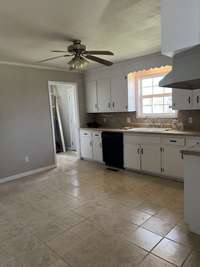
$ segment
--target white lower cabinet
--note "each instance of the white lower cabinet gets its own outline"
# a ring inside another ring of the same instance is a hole
[[[89,131],[85,130],[81,130],[80,133],[80,143],[81,153],[81,157],[85,159],[91,159],[93,158],[92,145],[92,133]]]
[[[124,167],[128,169],[139,170],[168,177],[172,177],[176,178],[183,179],[183,175],[184,169],[183,162],[180,151],[185,145],[185,137],[167,137],[148,135],[138,135],[124,134]]]
[[[93,160],[97,161],[98,162],[103,162],[103,156],[102,147],[102,143],[101,132],[93,132],[92,136],[93,138],[92,142],[93,144]]]
[[[161,156],[160,145],[158,144],[143,144],[141,150],[141,168],[143,171],[147,171],[153,173],[161,173]]]
[[[183,137],[166,137],[162,139],[162,148],[161,146],[162,154],[161,156],[162,160],[162,174],[166,176],[178,178],[183,179],[184,175],[184,163],[181,155],[180,150],[184,148],[185,144],[185,138]]]
[[[140,145],[134,144],[130,144],[124,143],[124,166],[125,168],[139,170],[140,168],[140,163],[141,159],[140,152]]]
[[[161,173],[161,165],[160,167],[161,162],[160,141],[160,137],[156,136],[145,136],[139,135],[135,136],[130,134],[124,134],[124,167],[129,169],[140,170],[149,172],[154,173]]]
[[[147,172],[167,177],[173,177],[178,179],[183,180],[184,174],[184,162],[181,155],[180,150],[184,149],[185,144],[188,145],[195,145],[200,144],[200,137],[191,137],[175,136],[151,135],[124,133],[124,168]],[[82,129],[80,132],[81,158],[86,159],[93,160],[99,162],[103,162],[102,139],[101,135],[101,131],[87,130]]]
[[[163,168],[162,173],[167,176],[172,177],[183,179],[184,175],[184,163],[182,157],[181,159],[181,155],[180,150],[184,148],[182,147],[164,146],[163,159]]]
[[[102,162],[103,161],[102,158],[103,153],[102,152],[102,145],[101,132],[97,131],[95,132],[91,130],[81,130],[80,133],[81,158],[86,159],[93,160],[98,162]]]

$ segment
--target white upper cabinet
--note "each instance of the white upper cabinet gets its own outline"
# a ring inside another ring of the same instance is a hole
[[[173,89],[172,92],[172,106],[173,110],[189,110],[193,109],[193,95],[192,90],[178,89]]]
[[[173,89],[172,96],[172,106],[173,110],[200,110],[200,89],[193,90],[177,89]]]
[[[111,94],[110,79],[101,79],[97,81],[97,88],[98,108],[99,112],[109,112],[111,108]]]
[[[195,89],[197,90],[193,90],[192,94],[193,92],[193,109],[195,109],[199,110],[200,108],[200,89]]]
[[[90,113],[94,113],[98,112],[97,95],[97,81],[88,81],[86,84],[86,100],[87,112]]]
[[[173,56],[173,54],[183,49],[186,49],[195,45],[200,44],[200,0],[161,0],[161,11],[162,45],[162,53],[169,56]]]
[[[87,111],[88,113],[109,112],[122,112],[135,111],[135,93],[134,88],[128,85],[128,81],[127,76],[120,74],[122,75],[113,75],[112,78],[104,78],[106,79],[101,78],[94,81],[90,81],[86,83],[86,89]]]
[[[127,77],[122,75],[115,75],[111,80],[111,101],[112,99],[111,106],[112,112],[127,112],[128,110],[128,86]]]

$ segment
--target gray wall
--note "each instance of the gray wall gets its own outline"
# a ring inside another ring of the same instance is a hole
[[[116,63],[110,67],[100,67],[95,69],[91,69],[85,72],[85,80],[94,80],[107,77],[109,78],[115,75],[121,74],[126,75],[131,72],[158,67],[166,65],[172,65],[172,59],[168,57],[162,55],[158,53],[154,54],[141,57],[135,58],[117,63]]]
[[[79,104],[80,118],[80,125],[83,126],[85,122],[85,108],[83,86],[83,74],[71,73],[60,71],[49,70],[7,65],[1,64],[0,67],[0,178],[7,177],[54,164],[53,144],[50,114],[49,108],[48,87],[48,81],[59,81],[76,82],[78,85]],[[25,156],[30,156],[30,162],[25,163]]]

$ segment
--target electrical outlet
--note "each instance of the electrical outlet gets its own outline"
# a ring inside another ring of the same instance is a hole
[[[188,123],[191,124],[193,123],[193,118],[192,117],[188,117]]]
[[[29,156],[25,156],[25,162],[28,163],[29,161]]]
[[[126,121],[128,122],[126,123],[131,123],[131,117],[127,117]]]

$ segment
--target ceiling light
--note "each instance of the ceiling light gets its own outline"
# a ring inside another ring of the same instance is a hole
[[[70,70],[75,70],[84,68],[89,62],[90,61],[88,61],[84,58],[82,56],[78,56],[78,55],[76,56],[69,61],[68,63],[70,66]]]

